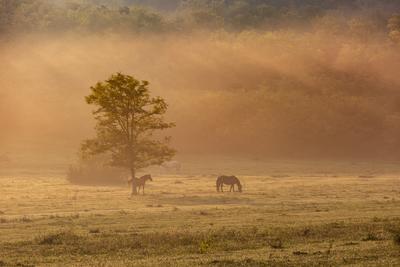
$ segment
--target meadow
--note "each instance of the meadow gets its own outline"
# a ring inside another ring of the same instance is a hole
[[[400,0],[348,0],[344,1],[272,0],[0,0],[0,174],[0,266],[359,266],[400,266],[400,108]],[[127,173],[104,167],[104,162],[130,170],[137,177],[150,172],[154,180],[146,185],[146,194],[130,197]],[[236,175],[243,183],[243,192],[216,192],[215,180],[220,175]],[[172,159],[183,163],[180,170],[168,170],[158,167],[138,169]]]
[[[146,185],[146,194],[129,198],[129,186],[82,186],[69,184],[62,172],[47,172],[40,168],[32,172],[2,169],[0,177],[0,266],[396,266],[400,264],[400,189],[397,163],[343,162],[304,162],[226,159],[222,161],[211,159],[205,163],[198,164],[195,160],[184,162],[181,172],[152,169],[154,181]],[[237,174],[244,186],[244,193],[216,193],[215,180],[218,170]]]

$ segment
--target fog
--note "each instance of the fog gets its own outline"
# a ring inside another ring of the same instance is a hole
[[[252,154],[285,157],[393,157],[398,156],[400,115],[399,79],[397,72],[400,66],[399,47],[380,35],[373,35],[367,40],[345,35],[337,35],[314,28],[309,31],[244,32],[240,33],[214,32],[200,32],[188,34],[169,34],[123,35],[101,34],[82,35],[74,33],[56,35],[52,34],[33,34],[15,37],[2,43],[0,50],[2,69],[0,76],[1,100],[1,143],[9,150],[43,150],[50,149],[65,153],[77,150],[82,140],[93,135],[93,122],[90,109],[82,98],[88,94],[90,86],[118,71],[149,81],[152,94],[164,97],[169,104],[168,118],[178,126],[168,133],[173,136],[173,144],[180,153],[203,153]]]

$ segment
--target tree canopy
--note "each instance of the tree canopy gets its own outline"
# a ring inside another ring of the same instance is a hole
[[[162,97],[151,97],[148,86],[150,82],[144,81],[140,81],[131,76],[120,73],[116,73],[104,82],[99,82],[94,86],[91,87],[91,94],[86,97],[86,102],[96,107],[93,113],[97,122],[96,129],[96,137],[85,141],[82,146],[83,156],[87,156],[106,153],[110,155],[110,165],[130,169],[132,177],[135,177],[136,171],[152,165],[159,165],[172,158],[175,152],[169,145],[170,137],[158,138],[155,136],[155,132],[173,127],[174,123],[165,122],[163,115],[166,113],[168,105]]]

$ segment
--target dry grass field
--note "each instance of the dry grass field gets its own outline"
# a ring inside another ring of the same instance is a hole
[[[109,187],[79,186],[69,184],[61,173],[49,173],[42,170],[31,172],[2,171],[0,181],[0,266],[400,266],[400,188],[397,164],[345,163],[327,163],[320,165],[285,162],[264,163],[256,160],[246,163],[230,159],[220,164],[212,160],[205,164],[187,163],[180,173],[162,173],[152,169],[154,181],[146,186],[146,194],[129,199],[129,187]],[[239,175],[244,185],[244,193],[217,193],[215,189],[216,169]]]

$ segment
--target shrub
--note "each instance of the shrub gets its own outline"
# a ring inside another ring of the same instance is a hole
[[[400,228],[396,228],[398,229],[391,229],[390,231],[392,235],[392,239],[395,245],[399,245],[400,247]]]
[[[200,254],[204,254],[208,252],[211,246],[210,241],[211,240],[202,240],[199,244],[199,252]]]
[[[375,241],[379,240],[378,236],[376,234],[369,232],[366,237],[361,240],[364,241]]]
[[[97,234],[100,233],[100,229],[99,228],[95,228],[93,229],[89,229],[89,233],[93,234]]]
[[[81,237],[71,232],[60,232],[58,233],[53,233],[42,236],[38,238],[37,238],[36,242],[40,245],[51,245],[72,244],[78,243],[81,238]]]
[[[81,163],[75,166],[70,166],[67,172],[67,177],[68,181],[74,184],[87,185],[123,185],[126,181],[125,177],[127,177],[126,173],[120,169],[107,166],[105,160],[100,158],[95,158]]]
[[[283,248],[283,244],[282,240],[278,238],[279,239],[273,239],[269,241],[269,244],[271,248],[276,249],[281,249]]]
[[[396,245],[400,245],[400,232],[396,233],[393,235],[393,240]]]

